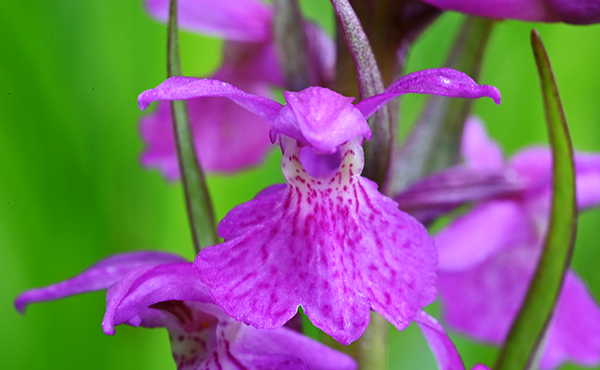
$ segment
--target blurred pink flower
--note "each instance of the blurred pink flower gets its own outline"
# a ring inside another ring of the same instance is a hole
[[[537,263],[547,229],[551,200],[552,158],[549,148],[535,147],[518,152],[506,165],[496,143],[489,139],[481,123],[473,118],[466,123],[462,149],[467,167],[474,170],[508,172],[519,187],[478,200],[471,211],[453,221],[435,236],[440,258],[438,286],[443,307],[443,317],[448,325],[479,340],[499,344],[503,342],[523,300]],[[585,286],[573,272],[569,269],[547,335],[540,365],[542,369],[554,369],[567,360],[592,367],[600,362],[600,310]],[[600,204],[600,155],[576,153],[575,158],[578,208],[583,209]]]
[[[600,2],[596,0],[484,0],[422,0],[424,2],[444,10],[452,10],[468,14],[484,17],[503,19],[507,18],[538,22],[562,22],[576,24],[588,24],[600,22]]]

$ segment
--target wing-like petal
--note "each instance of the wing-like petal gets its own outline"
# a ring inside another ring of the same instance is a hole
[[[524,188],[511,171],[497,170],[475,169],[464,166],[456,166],[433,174],[415,183],[393,198],[398,203],[400,208],[425,224],[460,205],[469,202],[484,201],[495,197],[517,193]]]
[[[358,102],[356,106],[363,114],[367,118],[377,111],[384,104],[398,95],[409,93],[416,93],[465,98],[473,98],[490,97],[496,104],[500,104],[500,94],[497,88],[487,85],[479,85],[467,75],[461,72],[447,68],[442,68],[438,69],[429,69],[411,73],[399,79],[393,83],[382,93]]]
[[[261,163],[271,145],[268,134],[270,126],[269,122],[227,99],[216,97],[189,99],[187,105],[194,139],[195,149],[203,168],[209,171],[226,172],[232,172]],[[141,158],[143,165],[160,169],[167,179],[172,180],[179,178],[179,171],[172,124],[170,107],[167,102],[160,102],[155,112],[141,119],[141,133],[147,147]],[[237,80],[236,84],[257,95],[266,96],[269,92],[267,85]]]
[[[274,121],[283,105],[265,97],[247,93],[226,82],[212,79],[202,79],[190,77],[171,77],[153,89],[145,91],[139,95],[138,100],[140,109],[145,110],[152,102],[157,101],[184,100],[202,97],[221,97],[228,98],[253,113],[269,121]]]
[[[185,261],[182,257],[168,253],[158,252],[133,252],[131,253],[117,254],[100,261],[80,274],[68,280],[42,288],[34,289],[22,293],[15,301],[15,306],[21,313],[31,303],[60,299],[71,295],[106,289],[118,282],[128,273],[142,266],[149,265],[151,266],[163,263],[168,263],[181,262]]]

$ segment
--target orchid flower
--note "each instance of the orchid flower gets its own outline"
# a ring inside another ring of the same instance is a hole
[[[576,24],[588,24],[600,22],[600,3],[596,0],[488,0],[484,1],[476,0],[421,0],[427,3],[444,10],[451,10],[473,15],[492,18],[503,19],[507,18],[538,22],[562,22]]]
[[[164,327],[168,330],[174,359],[179,370],[196,370],[205,369],[218,370],[259,369],[314,370],[356,370],[356,364],[353,359],[305,336],[285,327],[274,330],[260,330],[235,321],[214,304],[205,285],[200,282],[197,273],[191,264],[179,256],[157,252],[135,252],[108,257],[74,278],[43,288],[31,290],[20,295],[15,302],[17,309],[22,312],[28,304],[61,298],[74,294],[103,289],[107,289],[107,305],[102,327],[107,335],[115,335],[115,326],[122,324],[147,327]]]
[[[285,106],[264,97],[248,94],[223,81],[182,77],[170,78],[156,88],[142,93],[138,99],[141,110],[156,100],[172,100],[219,96],[227,98],[271,122],[271,140],[279,142],[282,152],[282,170],[287,183],[268,187],[254,199],[233,209],[220,223],[218,230],[225,243],[203,249],[194,264],[216,303],[235,319],[259,328],[272,329],[280,327],[293,317],[300,306],[315,325],[343,344],[351,343],[362,334],[369,322],[369,310],[373,309],[402,331],[421,308],[435,300],[436,252],[431,239],[422,225],[408,215],[398,210],[396,203],[378,192],[374,182],[360,176],[364,161],[361,142],[371,135],[366,119],[394,96],[410,92],[473,98],[489,96],[499,103],[500,96],[496,88],[477,84],[463,73],[448,69],[414,72],[393,83],[385,92],[353,105],[352,100],[325,88],[312,87],[299,92],[284,92]]]
[[[511,186],[492,189],[487,193],[478,191],[472,199],[476,203],[471,211],[453,221],[434,237],[439,253],[438,283],[445,321],[453,328],[482,341],[498,344],[503,342],[525,296],[528,285],[532,278],[548,226],[551,198],[552,158],[549,148],[533,147],[517,153],[508,164],[504,163],[501,152],[497,144],[488,138],[482,125],[476,118],[467,121],[463,138],[462,149],[466,164],[446,171],[446,176],[461,178],[461,173],[477,171],[508,176],[502,184]],[[540,365],[542,369],[554,369],[567,360],[589,366],[600,364],[600,310],[585,285],[573,271],[568,270],[547,334]],[[575,158],[578,208],[583,209],[600,205],[600,155],[576,153]],[[426,199],[426,192],[420,192],[420,199]],[[408,189],[409,194],[417,191]],[[431,178],[422,181],[431,182]]]
[[[212,77],[235,85],[255,95],[271,96],[271,87],[285,87],[283,75],[277,59],[272,32],[274,13],[271,5],[258,0],[215,1],[199,0],[179,0],[179,23],[182,28],[223,38],[226,42],[223,47],[223,64]],[[270,146],[267,135],[270,124],[262,118],[248,112],[230,101],[221,99],[191,99],[187,103],[194,138],[195,148],[203,167],[208,171],[231,172],[260,163]],[[159,168],[168,180],[177,180],[179,172],[169,105],[161,102],[153,114],[141,119],[141,135],[147,146],[141,158],[143,166]],[[311,72],[314,85],[326,85],[332,80],[335,61],[335,49],[332,41],[317,25],[306,22],[305,29]],[[147,9],[152,16],[164,22],[168,19],[169,0],[146,0]]]
[[[237,370],[241,369],[314,370],[355,370],[357,366],[353,359],[286,327],[270,330],[257,329],[234,320],[213,303],[206,286],[199,280],[197,272],[192,265],[179,256],[160,252],[132,252],[109,257],[97,263],[76,277],[53,285],[25,292],[16,299],[15,305],[22,314],[29,304],[63,298],[74,294],[107,289],[107,305],[102,327],[105,334],[114,335],[116,325],[124,324],[152,328],[163,327],[168,330],[174,359],[179,370]],[[432,349],[440,370],[464,370],[460,356],[441,325],[426,313],[419,311],[414,318]],[[476,365],[475,370],[489,370],[483,365]]]

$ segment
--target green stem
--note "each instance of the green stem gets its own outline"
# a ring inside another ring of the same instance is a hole
[[[274,25],[274,36],[278,59],[283,72],[286,85],[286,90],[293,91],[300,91],[318,82],[319,78],[311,75],[311,66],[307,50],[307,43],[304,25],[305,21],[299,7],[298,0],[273,0],[273,6],[275,10]]]
[[[193,241],[196,252],[207,246],[217,244],[218,239],[214,214],[210,197],[203,172],[196,156],[189,118],[185,101],[171,101],[170,103],[179,165],[185,194],[187,210],[191,228]],[[167,59],[168,77],[181,76],[181,66],[179,53],[177,19],[177,0],[170,0],[168,28]]]
[[[347,46],[353,63],[358,85],[359,98],[364,99],[383,92],[385,88],[380,71],[366,34],[356,14],[348,0],[331,0],[338,19],[338,38],[337,43],[338,51]],[[372,131],[372,141],[364,143],[365,157],[365,165],[362,175],[371,179],[381,186],[386,178],[393,143],[395,127],[392,123],[392,116],[388,107],[384,106],[371,117],[368,121]],[[350,64],[348,60],[340,60],[337,67],[337,72],[343,72],[342,78],[351,74]],[[348,95],[347,86],[345,83],[337,86],[341,93]],[[348,53],[343,52],[337,54],[343,58]],[[341,39],[341,35],[345,41],[345,46]]]
[[[513,324],[495,367],[496,370],[518,370],[531,368],[551,317],[562,286],[563,280],[571,259],[576,231],[577,217],[575,183],[575,170],[573,160],[573,150],[562,106],[547,54],[537,31],[532,30],[531,40],[542,88],[546,117],[553,157],[553,189],[552,206],[548,231],[543,251],[525,300]]]
[[[381,316],[375,312],[371,312],[370,324],[365,332],[358,341],[358,354],[359,368],[362,370],[388,370],[388,335],[389,323]]]

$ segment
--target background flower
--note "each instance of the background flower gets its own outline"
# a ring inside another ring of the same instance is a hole
[[[81,2],[58,0],[51,2],[0,2],[0,44],[4,47],[0,65],[0,265],[3,279],[0,284],[0,362],[7,368],[42,369],[46,368],[79,369],[84,360],[90,369],[172,369],[172,360],[165,332],[124,327],[116,337],[106,337],[98,324],[103,315],[104,293],[95,293],[32,307],[24,318],[15,312],[11,302],[20,291],[76,274],[102,257],[117,252],[151,248],[169,251],[194,258],[180,185],[168,186],[158,171],[144,171],[138,161],[143,147],[136,123],[140,116],[135,99],[141,90],[165,80],[165,27],[147,16],[140,1],[92,0]],[[496,28],[480,82],[497,86],[502,91],[503,101],[499,107],[488,101],[478,101],[476,111],[487,123],[491,136],[500,141],[508,155],[526,144],[547,142],[538,83],[528,41],[531,25],[507,20]],[[600,112],[597,101],[600,26],[537,25],[551,57],[576,147],[584,151],[600,150]],[[275,182],[282,182],[279,153],[275,150],[265,166],[234,178],[211,175],[208,185],[215,196],[217,214],[221,219],[230,208],[252,198],[258,191]],[[410,55],[408,70],[440,67],[461,15],[446,13]],[[575,268],[588,281],[595,296],[600,298],[600,276],[597,272],[597,228],[600,223],[600,212],[592,211],[581,216],[574,259]],[[412,327],[399,334],[393,331],[390,343],[392,362],[397,369],[436,369],[420,332]],[[183,33],[181,41],[184,73],[188,75],[210,75],[219,63],[219,40]],[[493,351],[481,346],[469,347],[478,353],[468,352],[466,340],[455,341],[469,369],[484,351],[492,361]],[[327,1],[309,0],[302,3],[333,30]],[[403,128],[417,115],[418,104],[425,97],[405,96]]]
[[[489,138],[482,123],[474,116],[466,122],[462,145],[462,152],[465,162],[464,166],[480,170],[504,170],[522,184],[522,188],[513,193],[493,196],[475,203],[471,210],[455,219],[435,236],[440,258],[438,283],[444,318],[450,327],[484,342],[500,345],[507,334],[527,291],[527,285],[534,273],[548,228],[548,220],[551,198],[551,154],[549,148],[539,147],[525,148],[505,163],[501,150],[493,140]],[[559,297],[540,361],[541,369],[554,369],[564,362],[574,362],[591,366],[600,363],[600,311],[595,300],[587,291],[585,283],[569,270]],[[596,153],[575,153],[577,200],[579,211],[598,206],[600,195],[600,155]]]
[[[459,11],[468,14],[501,19],[508,18],[529,21],[556,22],[563,22],[577,24],[587,24],[600,22],[600,3],[595,0],[489,0],[485,1],[471,0],[425,0],[425,2],[438,7],[442,9]]]

